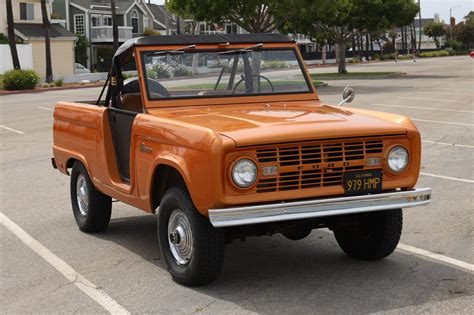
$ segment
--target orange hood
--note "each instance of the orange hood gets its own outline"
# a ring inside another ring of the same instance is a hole
[[[347,137],[355,137],[406,133],[405,127],[395,122],[356,112],[344,107],[338,108],[322,105],[318,101],[310,102],[305,102],[229,105],[223,105],[162,109],[149,109],[150,114],[165,118],[208,128],[221,135],[233,139],[237,146],[246,146],[263,144]]]

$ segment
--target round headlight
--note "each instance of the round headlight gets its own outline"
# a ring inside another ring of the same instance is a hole
[[[235,163],[232,169],[232,178],[235,184],[241,188],[245,188],[249,187],[254,184],[257,178],[257,167],[253,161],[249,159],[242,159]]]
[[[391,171],[397,173],[399,173],[405,170],[408,165],[409,161],[409,156],[407,150],[403,147],[399,146],[395,146],[397,147],[392,148],[389,153],[388,156],[388,165]]]

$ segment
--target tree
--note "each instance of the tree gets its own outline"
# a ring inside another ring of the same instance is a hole
[[[83,65],[87,65],[88,56],[87,55],[87,50],[89,46],[90,48],[90,44],[89,42],[85,36],[81,34],[75,34],[77,35],[77,39],[75,43],[75,61]]]
[[[287,21],[285,25],[285,29],[294,33],[301,33],[311,35],[320,33],[329,35],[334,39],[336,46],[339,73],[347,73],[346,64],[346,46],[352,42],[354,36],[362,36],[368,33],[374,33],[394,27],[404,26],[412,23],[419,9],[417,4],[412,0],[304,0],[300,7],[300,11],[296,17]]]
[[[296,15],[301,10],[301,6],[296,5],[303,2],[303,0],[169,0],[167,6],[169,10],[183,17],[192,15],[196,20],[217,23],[231,22],[236,24],[251,33],[267,33],[272,32],[278,29],[288,20]]]
[[[112,21],[113,42],[114,46],[114,50],[116,51],[119,47],[118,36],[119,38],[118,29],[117,18],[116,11],[115,0],[110,0],[111,5]]]
[[[423,29],[424,34],[429,37],[434,39],[437,49],[438,49],[440,45],[438,39],[440,37],[445,35],[446,33],[443,23],[437,22],[431,22],[426,25]]]
[[[14,23],[12,7],[12,0],[7,0],[6,3],[6,7],[8,35],[8,39],[11,53],[12,61],[14,69],[21,69],[16,46],[16,38],[14,30]]]
[[[51,56],[50,33],[50,22],[46,5],[46,0],[41,0],[41,6],[43,26],[45,39],[45,46],[46,68],[46,74],[45,81],[50,84],[53,80],[52,65]]]
[[[461,42],[464,49],[470,49],[474,47],[474,11],[472,11],[465,17],[465,21],[459,23],[455,26],[453,31],[455,39],[460,42]]]

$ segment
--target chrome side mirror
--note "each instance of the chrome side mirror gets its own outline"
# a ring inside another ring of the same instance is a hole
[[[343,92],[343,100],[337,105],[338,107],[343,105],[346,103],[350,103],[354,100],[356,93],[354,88],[350,86],[346,86]]]

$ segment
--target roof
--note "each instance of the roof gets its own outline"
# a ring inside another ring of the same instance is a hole
[[[71,2],[76,4],[86,9],[107,10],[111,10],[110,0],[71,0]],[[117,7],[117,11],[122,13],[126,11],[127,9],[131,7],[134,2],[134,0],[115,0],[115,6]],[[96,8],[90,8],[93,6],[105,6],[103,9],[102,7]]]
[[[36,23],[15,23],[14,26],[15,30],[17,31],[26,38],[44,38],[44,30],[42,24]],[[54,39],[55,38],[77,38],[74,34],[59,24],[50,24],[50,38]]]
[[[165,30],[165,27],[162,26],[166,24],[165,12],[168,12],[169,25],[170,29],[176,29],[177,25],[176,26],[176,22],[172,17],[172,13],[166,10],[165,5],[147,4],[153,15],[155,20],[162,24],[161,25],[155,22],[154,23],[154,29],[159,30]]]

